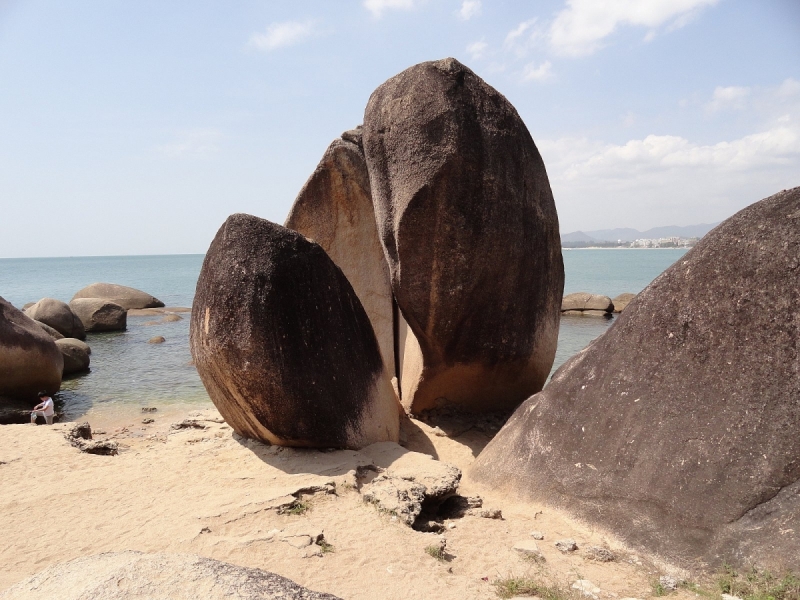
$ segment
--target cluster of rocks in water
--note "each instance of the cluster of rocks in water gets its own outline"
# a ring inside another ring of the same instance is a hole
[[[63,377],[88,371],[90,366],[91,348],[85,341],[87,333],[126,330],[128,310],[164,307],[164,303],[147,293],[122,285],[103,283],[95,283],[77,292],[69,303],[48,297],[26,304],[19,310],[0,297],[0,423],[28,422],[32,403],[40,390],[54,395],[60,388]]]
[[[635,297],[637,295],[630,293],[623,293],[617,296],[612,300],[609,296],[593,294],[586,292],[576,292],[563,297],[561,305],[561,316],[586,316],[612,318],[613,313],[621,313]]]

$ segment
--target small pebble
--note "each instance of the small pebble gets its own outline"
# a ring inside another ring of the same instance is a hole
[[[530,535],[534,539],[539,541],[544,540],[544,536],[545,537],[543,533],[539,531],[532,531]]]
[[[554,542],[557,549],[564,553],[576,551],[578,548],[576,541],[573,539],[568,538]]]

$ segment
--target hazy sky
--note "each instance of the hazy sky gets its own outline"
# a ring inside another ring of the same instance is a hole
[[[547,0],[523,2],[479,0],[239,1],[0,1],[0,257],[204,252],[221,223],[232,212],[247,212],[282,223],[295,196],[330,142],[343,131],[360,123],[369,94],[383,81],[415,63],[452,56],[468,65],[515,104],[544,157],[557,205],[562,232],[626,226],[638,228],[720,221],[758,199],[800,183],[800,3],[796,0]]]

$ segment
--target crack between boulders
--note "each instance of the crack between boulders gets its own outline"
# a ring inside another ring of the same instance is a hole
[[[739,516],[733,519],[726,524],[730,525],[736,523],[746,517],[752,512],[760,507],[776,498],[783,490],[800,482],[800,476],[798,478],[778,488],[777,491],[768,498],[759,502],[751,507],[742,512]]]

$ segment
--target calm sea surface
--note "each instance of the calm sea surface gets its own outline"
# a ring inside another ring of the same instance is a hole
[[[210,402],[191,361],[188,345],[189,319],[185,313],[180,321],[160,324],[158,316],[128,318],[128,330],[124,332],[89,334],[87,340],[92,349],[91,372],[64,381],[59,396],[68,419],[90,418],[93,424],[111,423],[140,414],[140,406],[157,406],[159,415],[184,409],[187,404],[202,407]],[[0,259],[0,295],[17,307],[44,297],[52,297],[68,302],[79,289],[95,282],[113,282],[147,291],[171,306],[191,306],[203,255]],[[587,291],[612,297],[624,292],[639,292],[686,251],[678,249],[604,250],[564,250],[565,292]],[[606,330],[614,321],[589,317],[567,317],[562,320],[554,369]],[[167,341],[161,345],[148,344],[148,339],[162,335]]]

